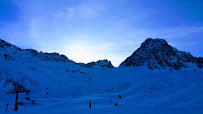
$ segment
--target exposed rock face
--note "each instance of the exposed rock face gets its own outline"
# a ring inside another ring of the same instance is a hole
[[[107,60],[99,60],[99,61],[87,63],[87,67],[92,67],[96,65],[104,68],[105,67],[109,68],[113,68],[113,66],[111,62]]]
[[[0,57],[7,60],[13,60],[17,57],[20,58],[20,56],[26,56],[30,58],[36,58],[47,61],[60,62],[72,62],[72,61],[68,59],[65,55],[61,55],[58,53],[47,53],[39,52],[35,50],[31,49],[21,49],[5,41],[0,39]]]
[[[198,58],[194,57],[188,52],[179,51],[175,48],[169,45],[164,39],[160,39],[156,38],[157,39],[147,38],[141,45],[133,54],[124,61],[121,63],[119,67],[129,67],[134,66],[132,67],[146,66],[150,69],[164,69],[167,67],[169,67],[173,69],[178,70],[182,68],[185,68],[193,66],[197,66],[198,68],[202,68],[203,66],[203,58],[201,57]]]
[[[114,67],[111,62],[105,59],[106,60],[100,60],[95,62],[91,62],[86,64],[82,63],[79,63],[81,66],[89,68],[114,68]]]
[[[82,63],[77,63],[73,61],[68,59],[65,55],[60,55],[59,53],[53,52],[55,53],[39,52],[38,51],[31,49],[21,49],[5,41],[0,39],[0,58],[7,60],[16,61],[21,60],[25,60],[25,58],[32,59],[38,59],[46,61],[57,62],[64,62],[73,63],[84,67],[91,68],[114,68],[110,61],[106,60],[100,60],[95,62],[91,62],[86,64]]]

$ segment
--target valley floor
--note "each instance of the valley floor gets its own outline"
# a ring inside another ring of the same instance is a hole
[[[49,99],[48,101],[43,101],[42,104],[37,104],[34,106],[28,106],[30,105],[24,106],[19,106],[19,110],[15,112],[13,110],[13,106],[11,106],[9,107],[7,112],[5,112],[5,106],[1,106],[0,109],[0,113],[3,114],[48,114],[93,114],[203,114],[203,109],[187,108],[152,108],[140,107],[132,106],[132,103],[125,103],[125,105],[118,106],[108,105],[94,104],[94,102],[92,102],[92,109],[88,108],[88,102],[85,102],[87,103],[81,105],[77,104],[72,104],[71,102],[75,101],[74,100],[58,99],[56,100],[55,98],[55,102],[51,102],[49,101],[53,99]],[[40,99],[36,99],[36,101],[40,102]]]
[[[21,114],[61,114],[65,113],[72,114],[203,114],[203,69],[194,68],[182,69],[178,71],[174,70],[170,71],[169,69],[157,70],[150,70],[146,68],[116,68],[103,70],[99,69],[91,69],[70,65],[64,63],[46,62],[40,61],[36,63],[32,62],[33,66],[17,62],[9,64],[6,60],[5,64],[0,64],[0,114],[8,114],[12,113]],[[20,106],[18,111],[14,113],[15,94],[5,94],[5,92],[13,89],[12,80],[20,82],[27,88],[31,89],[30,99],[36,101],[33,105],[31,101],[25,101],[26,93],[19,93],[19,102],[22,102],[24,106]],[[92,107],[93,108],[89,109],[89,103],[91,99]],[[8,103],[8,110],[6,113],[6,105]],[[49,98],[45,98],[47,91]],[[120,93],[121,98],[118,97]]]

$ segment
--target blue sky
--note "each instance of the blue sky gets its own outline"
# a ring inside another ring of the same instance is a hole
[[[180,50],[189,52],[195,56],[203,56],[203,0],[0,0],[0,38],[9,42],[22,48],[31,48],[45,52],[58,52],[67,55],[67,57],[77,62],[82,62],[86,63],[91,61],[95,61],[101,59],[110,59],[114,65],[117,66],[137,49],[146,38],[162,38],[168,41],[169,44]]]

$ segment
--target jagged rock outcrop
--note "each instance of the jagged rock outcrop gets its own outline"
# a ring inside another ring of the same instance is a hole
[[[15,58],[20,58],[20,56],[24,56],[25,55],[31,59],[33,58],[37,58],[42,60],[56,62],[74,62],[70,60],[64,55],[59,55],[61,54],[54,52],[55,53],[50,53],[44,52],[46,53],[35,51],[37,50],[29,49],[21,49],[5,41],[0,39],[0,51],[1,49],[0,57],[7,60],[15,60]]]
[[[91,62],[86,64],[82,63],[77,63],[73,61],[68,59],[65,55],[60,55],[59,53],[53,52],[55,53],[39,52],[38,51],[31,49],[21,49],[5,41],[0,39],[0,58],[7,60],[17,61],[20,60],[24,60],[24,58],[33,59],[38,59],[46,61],[57,62],[66,62],[76,64],[83,67],[92,68],[113,68],[113,66],[110,61],[106,60],[100,60],[95,62]]]
[[[131,66],[135,67],[146,66],[150,69],[164,69],[168,67],[172,68],[173,69],[178,70],[182,68],[186,68],[194,66],[198,66],[196,67],[201,68],[203,67],[203,59],[202,57],[196,58],[198,57],[194,57],[188,52],[179,51],[175,48],[171,46],[163,39],[155,38],[157,39],[147,38],[136,51],[129,57],[124,61],[121,63],[119,67],[131,67]]]
[[[82,63],[79,63],[79,65],[84,67],[91,68],[114,68],[114,67],[111,62],[112,61],[109,61],[105,59],[106,60],[100,60],[95,62],[91,62],[86,64]]]

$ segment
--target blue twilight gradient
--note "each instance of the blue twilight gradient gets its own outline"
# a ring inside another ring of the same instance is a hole
[[[77,62],[86,62],[95,61],[99,59],[110,59],[115,66],[118,66],[126,57],[131,55],[133,51],[135,51],[145,39],[149,37],[154,38],[159,37],[167,40],[169,44],[181,50],[190,52],[195,56],[203,56],[203,0],[0,0],[0,38],[5,40],[22,48],[31,48],[39,50],[37,51],[58,52],[65,54],[71,59]]]

